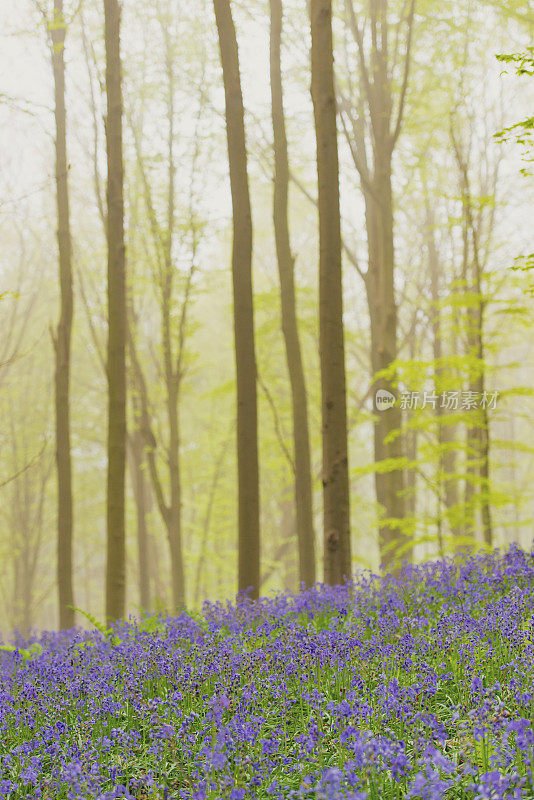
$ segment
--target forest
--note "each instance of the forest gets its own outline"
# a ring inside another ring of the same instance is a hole
[[[4,9],[0,110],[2,116],[0,361],[1,631],[70,626],[76,606],[100,616],[124,616],[131,611],[199,607],[204,599],[225,600],[250,587],[254,596],[342,578],[354,571],[450,554],[463,547],[530,542],[534,499],[532,484],[532,282],[527,254],[532,250],[529,103],[533,90],[529,42],[534,18],[528,2],[334,3],[332,56],[320,37],[314,52],[305,2],[243,2],[213,11],[209,2],[127,2],[121,12],[120,51],[107,55],[102,8],[87,0],[81,4],[7,3]]]
[[[531,246],[528,128],[506,131],[528,115],[529,67],[498,57],[527,50],[534,18],[527,4],[476,2],[339,4],[334,16],[335,70],[329,73],[328,41],[313,48],[305,3],[240,2],[230,9],[160,0],[155,4],[130,2],[122,9],[120,51],[107,55],[101,8],[96,3],[7,6],[1,111],[3,120],[1,357],[2,595],[4,630],[57,626],[58,602],[64,622],[72,624],[67,604],[103,615],[106,595],[118,617],[132,610],[199,606],[203,599],[225,599],[251,586],[255,595],[324,579],[336,583],[356,569],[447,554],[462,546],[530,541],[532,441],[531,279],[521,259]],[[394,406],[379,408],[377,391],[395,395]],[[326,108],[335,102],[338,121]]]
[[[534,798],[534,549],[534,282],[533,203],[534,7],[527,0],[6,0],[0,8],[0,603],[0,798],[281,798]]]
[[[357,570],[451,554],[459,548],[531,541],[533,440],[532,281],[530,273],[532,183],[529,174],[532,9],[524,2],[334,3],[333,43],[318,38],[314,52],[305,2],[223,2],[216,17],[209,2],[127,2],[121,12],[120,51],[107,55],[102,8],[87,0],[80,4],[6,3],[2,51],[1,302],[0,400],[2,412],[0,548],[3,631],[73,625],[75,605],[99,616],[123,616],[131,611],[200,606],[204,599],[224,600],[250,587],[254,595],[342,579]]]

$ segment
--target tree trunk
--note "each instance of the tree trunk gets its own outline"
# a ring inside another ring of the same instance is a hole
[[[186,605],[186,592],[182,545],[182,496],[180,451],[181,445],[179,412],[183,354],[185,342],[185,323],[192,272],[190,272],[181,314],[181,320],[176,368],[173,363],[172,330],[172,309],[173,287],[175,266],[173,260],[173,241],[175,217],[175,206],[174,117],[174,76],[171,43],[167,27],[164,33],[168,92],[168,182],[167,205],[167,227],[163,243],[164,271],[162,291],[162,332],[163,354],[167,399],[167,414],[169,429],[168,465],[170,484],[170,499],[167,518],[167,531],[170,555],[173,604],[175,610]]]
[[[467,459],[465,498],[468,530],[471,536],[476,528],[476,511],[480,506],[483,542],[491,546],[493,542],[493,531],[489,493],[490,484],[489,455],[490,448],[489,421],[486,406],[469,412],[473,417],[473,424],[469,426],[466,433]],[[469,380],[469,390],[482,399],[486,391],[485,381],[483,323],[483,301],[480,295],[481,290],[480,279],[474,264],[475,279],[472,291],[476,296],[476,308],[467,310],[467,316],[469,351],[477,359],[477,373]]]
[[[490,491],[490,445],[489,422],[486,404],[479,410],[480,422],[478,430],[478,443],[480,458],[479,472],[480,478],[480,502],[483,540],[488,546],[493,546],[493,530],[490,499],[489,495]],[[484,397],[486,392],[485,369],[484,324],[484,300],[482,296],[481,269],[477,243],[477,235],[472,223],[473,248],[474,252],[474,280],[477,302],[475,316],[476,324],[474,334],[476,355],[479,366],[479,372],[475,380],[475,390],[480,398]]]
[[[201,591],[201,583],[202,573],[205,565],[208,540],[218,484],[222,475],[225,460],[231,437],[229,436],[224,440],[222,448],[215,463],[202,525],[199,557],[197,562],[194,598],[194,606],[198,607]]]
[[[145,611],[151,610],[150,583],[150,571],[147,520],[147,494],[148,490],[145,473],[144,452],[144,439],[141,429],[141,413],[138,407],[139,403],[134,400],[134,430],[129,435],[130,470],[134,499],[136,508],[137,530],[138,574],[139,599],[141,608]]]
[[[122,133],[122,96],[120,50],[120,8],[118,0],[104,0],[105,21],[106,77],[107,109],[106,136],[108,176],[107,187],[108,305],[108,340],[107,355],[108,399],[108,434],[106,615],[109,620],[123,617],[125,612],[125,492],[126,428],[126,369],[125,360],[126,338],[126,300],[124,222]]]
[[[405,500],[405,513],[410,521],[411,529],[416,533],[417,521],[416,517],[417,507],[417,478],[418,472],[416,463],[418,454],[418,437],[419,431],[415,428],[411,430],[408,428],[404,437],[404,446],[407,458],[412,466],[408,467],[405,472],[406,495]],[[414,361],[416,357],[416,353],[415,324],[414,329],[410,343],[409,354],[410,361]],[[406,411],[403,421],[407,423],[409,411]]]
[[[453,128],[451,128],[451,137],[459,172],[464,218],[464,252],[463,275],[466,286],[470,288],[475,297],[475,305],[468,308],[466,314],[468,353],[476,359],[477,365],[474,375],[470,378],[469,389],[481,398],[485,395],[486,386],[485,373],[484,322],[485,303],[482,293],[483,262],[479,248],[479,233],[478,224],[473,212],[474,205],[470,187],[469,166],[456,139]],[[489,420],[486,404],[475,411],[473,425],[468,428],[466,436],[467,452],[465,495],[466,512],[472,509],[467,523],[471,528],[470,534],[476,527],[476,510],[479,505],[481,510],[482,532],[484,542],[491,546],[493,542],[493,530],[490,497],[490,441]],[[468,279],[469,251],[469,236],[471,237],[472,253],[472,277]],[[479,494],[475,497],[475,490],[478,485]],[[494,182],[497,176],[495,172]]]
[[[456,470],[456,451],[451,446],[455,439],[456,426],[451,424],[448,419],[450,412],[441,404],[441,396],[448,388],[444,380],[447,376],[441,361],[443,357],[443,343],[440,304],[440,259],[434,233],[435,223],[433,211],[427,202],[426,217],[426,237],[431,288],[432,309],[431,314],[433,345],[434,373],[434,391],[438,398],[436,406],[436,414],[438,442],[438,528],[442,523],[442,505],[452,534],[456,535],[460,533],[458,514],[459,501],[457,483],[454,474]],[[442,530],[438,530],[438,543],[442,555],[444,547]]]
[[[300,561],[299,564],[299,570],[297,574],[297,562],[294,544],[295,536],[295,527],[296,519],[295,510],[290,500],[283,499],[279,505],[281,513],[280,531],[281,533],[281,543],[286,546],[283,558],[282,587],[283,591],[288,592],[294,592],[298,589],[298,585],[300,576]]]
[[[251,588],[251,597],[258,597],[260,577],[259,471],[258,462],[256,364],[254,342],[252,276],[252,224],[248,181],[243,100],[240,77],[237,41],[229,0],[214,0],[224,84],[226,109],[226,122],[233,215],[233,241],[232,264],[234,304],[234,328],[237,383],[237,443],[239,504],[239,548],[238,587],[240,592]]]
[[[315,539],[313,521],[313,504],[307,394],[297,321],[293,257],[291,249],[288,220],[288,199],[289,177],[288,149],[284,114],[281,63],[281,44],[283,17],[282,0],[271,0],[270,71],[275,166],[273,216],[281,294],[282,326],[292,398],[296,517],[299,560],[299,579],[308,587],[316,581],[315,562]]]
[[[439,304],[439,281],[440,269],[439,258],[434,236],[434,220],[431,208],[427,205],[426,233],[431,289],[431,314],[432,340],[434,367],[434,392],[438,399],[436,403],[435,415],[437,424],[438,450],[437,476],[436,481],[437,488],[436,507],[436,521],[438,552],[440,557],[444,559],[445,551],[443,533],[443,526],[444,474],[444,409],[439,399],[443,389],[443,371],[441,363],[442,356],[441,319]]]
[[[395,375],[390,373],[397,356],[397,309],[394,286],[393,204],[391,182],[391,158],[389,141],[381,142],[378,137],[375,144],[375,173],[371,192],[365,192],[369,266],[366,278],[366,286],[371,326],[371,358],[373,375],[381,375],[374,382],[374,391],[395,392]],[[385,570],[397,567],[403,559],[409,559],[411,555],[411,541],[400,526],[405,516],[405,504],[404,500],[405,478],[403,469],[390,469],[384,472],[375,471],[376,497],[384,515],[379,524],[379,545],[382,565]],[[403,454],[403,443],[400,434],[402,423],[401,409],[398,403],[385,410],[377,409],[374,430],[374,457],[377,465],[386,460],[400,458]],[[380,374],[387,370],[389,375]]]
[[[22,629],[26,637],[29,635],[32,624],[33,597],[32,574],[28,556],[28,551],[25,547],[23,554],[23,582],[22,613]]]
[[[57,330],[53,337],[56,363],[55,376],[56,458],[58,494],[57,541],[57,576],[59,615],[59,628],[66,629],[73,627],[75,622],[74,599],[72,581],[72,545],[73,523],[72,480],[70,430],[70,357],[73,308],[72,267],[72,248],[70,228],[66,134],[65,78],[64,46],[66,31],[62,0],[54,0],[53,22],[50,29],[52,45],[52,59],[54,82],[56,141],[56,189],[57,205],[60,297],[60,315]]]
[[[394,365],[397,355],[397,307],[395,295],[394,218],[392,188],[392,157],[402,127],[411,61],[411,47],[416,0],[409,0],[404,4],[401,17],[393,23],[388,20],[388,0],[374,0],[368,4],[369,11],[368,20],[360,27],[352,1],[346,0],[345,5],[358,56],[361,76],[361,93],[352,104],[342,97],[343,114],[349,116],[350,132],[343,115],[343,128],[355,166],[360,176],[365,203],[369,269],[361,275],[365,281],[371,324],[371,358],[375,381],[373,386],[375,393],[380,390],[395,394],[396,383]],[[404,488],[406,475],[393,461],[403,455],[403,440],[401,434],[402,414],[398,403],[387,409],[377,407],[374,429],[375,480],[376,498],[383,515],[379,523],[379,543],[382,566],[386,570],[398,567],[401,561],[412,557],[413,542],[405,516]],[[395,108],[392,90],[395,72],[400,80],[400,90]],[[399,59],[399,36],[403,25],[405,29],[405,54]],[[381,472],[380,465],[388,460],[387,471]]]
[[[178,322],[178,337],[174,336],[175,303],[174,292],[177,270],[173,255],[173,247],[175,228],[175,177],[176,167],[174,155],[175,135],[175,85],[172,42],[164,19],[161,19],[164,41],[167,84],[167,147],[168,159],[167,218],[164,226],[159,221],[141,149],[139,133],[135,126],[131,125],[137,156],[138,165],[144,188],[146,206],[156,254],[161,321],[162,368],[166,396],[165,404],[169,436],[165,449],[165,462],[169,479],[168,502],[153,452],[158,446],[152,427],[150,407],[145,377],[137,354],[132,330],[129,340],[132,361],[140,395],[142,426],[146,439],[148,464],[159,511],[165,526],[169,550],[173,604],[175,609],[184,606],[186,601],[186,587],[182,543],[182,509],[180,408],[188,313],[193,283],[197,242],[192,221],[193,241],[191,261]],[[135,314],[132,306],[131,320],[135,322]],[[189,219],[193,219],[192,206]]]
[[[28,451],[25,428],[19,436],[15,434],[12,406],[6,421],[10,426],[14,471],[16,475],[12,482],[11,502],[6,502],[3,507],[13,538],[11,552],[13,575],[11,614],[12,627],[19,629],[26,636],[32,625],[35,606],[42,600],[36,592],[39,586],[38,575],[39,561],[43,544],[44,516],[48,482],[52,471],[53,462],[47,458],[44,450],[34,463],[27,464],[21,470],[20,463],[26,461]],[[30,364],[29,376],[33,370]],[[29,392],[29,387],[25,387],[25,391]]]
[[[171,560],[173,600],[175,609],[185,606],[185,589],[184,570],[182,550],[182,521],[181,517],[182,493],[179,452],[180,448],[178,408],[178,390],[170,392],[168,400],[169,436],[169,465],[170,487],[170,502],[167,528]]]
[[[333,61],[332,22],[332,0],[311,0],[312,69],[311,90],[313,103],[317,144],[318,197],[320,250],[319,263],[319,315],[322,404],[324,530],[324,579],[327,584],[338,584],[351,575],[351,558],[345,363],[343,319],[339,179]]]

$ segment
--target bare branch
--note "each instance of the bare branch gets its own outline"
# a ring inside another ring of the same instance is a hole
[[[411,0],[410,9],[407,22],[407,36],[406,53],[404,65],[404,71],[396,123],[391,138],[391,150],[394,147],[400,133],[404,112],[411,62],[411,51],[414,23],[415,6],[416,0]]]
[[[46,440],[45,440],[41,449],[37,455],[30,461],[8,478],[1,482],[0,483],[0,489],[6,486],[14,481],[23,474],[25,473],[41,459],[46,449],[47,444]]]
[[[293,456],[289,451],[284,441],[289,437],[284,436],[275,402],[267,386],[258,373],[257,381],[265,396],[272,412],[275,430],[276,435],[281,448],[294,474],[295,471],[295,465]]]
[[[93,150],[92,155],[93,177],[94,188],[100,220],[105,231],[106,225],[106,212],[104,206],[100,175],[98,169],[98,152],[99,148],[98,119],[96,100],[93,81],[93,76],[91,68],[91,58],[89,50],[90,48],[86,33],[85,19],[82,12],[81,17],[81,25],[82,43],[87,67],[89,82],[89,104],[92,118],[93,128]],[[91,52],[93,64],[96,61],[93,47],[91,46]],[[103,86],[99,80],[101,91]]]
[[[346,0],[346,9],[348,10],[350,27],[353,33],[358,48],[360,67],[361,73],[366,95],[370,106],[372,102],[372,88],[368,69],[365,60],[365,54],[363,42],[363,37],[357,22],[355,14],[354,7],[352,0]]]
[[[194,599],[195,605],[198,601],[200,592],[200,581],[202,569],[205,559],[205,554],[210,527],[213,509],[217,488],[231,440],[232,434],[235,428],[235,420],[233,420],[228,433],[222,444],[222,446],[216,461],[208,496],[208,500],[204,517],[202,529],[202,534],[199,557],[197,562]]]
[[[367,273],[362,271],[357,257],[353,250],[348,246],[343,236],[341,241],[343,250],[346,254],[350,262],[355,268],[364,282],[366,279]],[[317,201],[300,180],[296,176],[293,172],[290,171],[290,178],[297,187],[312,204],[317,207]]]

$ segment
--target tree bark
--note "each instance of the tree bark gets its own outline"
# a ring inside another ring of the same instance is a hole
[[[256,363],[254,341],[252,274],[252,223],[248,180],[243,101],[236,33],[229,0],[213,0],[217,25],[225,94],[227,139],[233,212],[233,241],[232,264],[234,304],[234,329],[237,384],[237,437],[239,530],[238,591],[251,590],[251,597],[258,597],[260,580],[259,468],[258,463]]]
[[[126,298],[124,225],[122,123],[122,94],[120,48],[120,8],[118,0],[104,0],[105,26],[107,117],[106,122],[106,141],[108,174],[107,187],[108,300],[108,344],[107,349],[108,415],[107,526],[106,599],[106,615],[109,620],[125,616],[125,491],[126,431]]]
[[[313,519],[313,503],[307,394],[298,327],[295,291],[294,260],[291,248],[288,217],[289,168],[287,139],[284,113],[281,62],[281,46],[283,17],[282,0],[270,0],[271,25],[270,44],[270,74],[275,167],[273,213],[277,258],[280,281],[282,324],[292,399],[294,450],[295,495],[300,582],[308,586],[315,584],[315,539]]]
[[[334,87],[332,26],[332,0],[311,0],[311,32],[312,38],[311,61],[312,78],[311,85],[317,144],[318,197],[320,253],[319,258],[319,311],[323,452],[324,545],[324,579],[327,584],[338,584],[351,575],[351,555],[347,431],[345,362],[343,320],[339,178],[336,117],[336,101]]]
[[[60,300],[60,315],[57,329],[53,337],[55,353],[55,400],[57,484],[58,488],[57,511],[57,580],[60,630],[71,628],[75,625],[74,598],[72,580],[73,507],[70,426],[70,363],[73,308],[72,265],[72,248],[70,224],[66,130],[65,76],[64,48],[66,29],[62,0],[54,0],[53,22],[50,27],[55,105],[56,196],[57,204]]]

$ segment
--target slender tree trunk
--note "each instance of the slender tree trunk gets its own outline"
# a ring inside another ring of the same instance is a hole
[[[296,518],[294,506],[290,499],[286,499],[281,501],[279,505],[281,513],[281,519],[280,528],[282,544],[286,545],[286,549],[283,558],[283,581],[282,585],[284,591],[293,592],[297,591],[300,574],[300,568],[297,572],[297,562],[294,544],[295,536],[295,526]]]
[[[457,440],[457,426],[449,421],[450,411],[440,407],[438,418],[439,430],[439,444],[441,453],[440,458],[442,474],[442,498],[450,532],[454,536],[458,536],[462,533],[461,518],[461,511],[458,480],[456,476],[458,467]],[[437,324],[435,332],[436,340],[434,350],[434,358],[441,358],[443,353],[443,336],[440,324]],[[440,397],[442,392],[446,390],[441,376],[445,373],[441,369],[440,376],[436,375],[436,394]],[[450,351],[454,353],[454,340]],[[456,545],[454,549],[459,549]]]
[[[349,27],[352,31],[359,59],[362,90],[357,100],[351,104],[343,98],[343,128],[355,166],[360,176],[365,202],[369,270],[364,274],[371,324],[371,351],[375,393],[380,390],[394,394],[396,386],[394,363],[397,357],[397,309],[395,290],[394,218],[392,188],[392,156],[402,128],[411,62],[411,47],[416,0],[409,0],[403,6],[402,17],[393,23],[388,20],[389,0],[373,0],[368,5],[368,20],[360,27],[352,0],[345,1]],[[384,569],[395,569],[402,561],[411,559],[413,542],[405,518],[405,474],[393,461],[403,456],[402,417],[399,403],[382,410],[378,405],[374,430],[375,478],[376,498],[383,515],[379,523],[379,542],[381,561]],[[397,104],[392,96],[392,77],[398,67],[403,71]],[[401,27],[405,27],[405,55],[399,59],[399,39]],[[389,462],[387,471],[380,471],[384,461]],[[344,119],[348,113],[350,130]]]
[[[480,461],[479,471],[480,477],[480,498],[483,541],[491,547],[493,543],[493,530],[490,499],[490,444],[489,421],[486,404],[478,411],[480,419],[478,438]],[[481,269],[477,241],[477,235],[472,224],[473,247],[474,253],[474,280],[477,302],[475,315],[476,325],[474,333],[476,353],[479,366],[479,372],[475,381],[475,390],[480,398],[484,397],[486,390],[484,334],[484,300],[482,296]]]
[[[150,583],[150,572],[147,518],[147,496],[148,490],[145,472],[144,445],[144,439],[141,429],[141,414],[138,401],[134,399],[134,429],[128,436],[130,460],[130,471],[134,498],[136,509],[137,531],[138,571],[139,599],[142,610],[151,610]]]
[[[479,230],[474,215],[469,176],[469,166],[464,157],[451,127],[451,136],[460,176],[460,186],[462,194],[464,221],[464,253],[463,276],[467,286],[471,285],[472,291],[475,296],[475,304],[467,309],[466,315],[468,348],[469,354],[475,357],[477,361],[476,373],[470,378],[470,390],[482,398],[486,391],[485,369],[484,324],[485,303],[482,293],[482,282],[483,264],[479,248]],[[471,517],[472,527],[476,526],[475,513],[478,505],[481,510],[482,532],[484,542],[491,546],[493,542],[493,530],[490,497],[490,439],[489,420],[486,404],[474,412],[474,424],[467,429],[467,460],[465,495],[466,510],[472,509]],[[469,247],[469,235],[472,243],[472,271],[471,280],[468,279]],[[475,497],[475,487],[479,485],[479,496]]]
[[[126,298],[124,224],[122,131],[122,95],[120,49],[120,8],[118,0],[104,0],[105,21],[106,75],[107,109],[106,134],[108,175],[107,188],[108,297],[108,343],[107,352],[108,404],[107,528],[106,603],[106,615],[109,620],[119,618],[125,615],[125,472],[126,450]]]
[[[434,235],[434,218],[430,208],[427,204],[426,234],[431,288],[431,318],[434,367],[434,392],[438,399],[436,403],[435,414],[437,425],[438,449],[437,477],[436,520],[438,551],[441,558],[445,555],[443,532],[443,508],[445,479],[444,474],[444,422],[445,412],[439,397],[443,390],[443,370],[441,362],[442,356],[441,321],[439,302],[439,277],[440,269],[439,258]]]
[[[476,426],[468,424],[465,433],[465,477],[463,493],[461,534],[465,537],[474,537],[476,529],[475,493],[477,478],[477,469],[476,456],[478,432]],[[464,214],[462,235],[463,241],[463,252],[461,273],[462,287],[465,292],[470,291],[469,276],[469,259],[470,255],[469,238],[469,232],[464,197]],[[467,353],[472,352],[474,347],[472,332],[474,325],[472,319],[473,309],[468,307],[465,311],[465,330],[467,342]],[[474,386],[470,383],[469,389],[474,391]],[[458,152],[457,157],[460,166],[461,162]]]
[[[14,470],[17,475],[12,482],[11,503],[5,503],[4,510],[13,534],[12,551],[13,583],[12,591],[11,618],[12,626],[27,635],[33,623],[33,615],[37,599],[36,595],[38,586],[37,573],[43,540],[44,512],[48,482],[52,471],[53,463],[43,454],[36,463],[28,465],[20,471],[19,447],[24,460],[28,451],[25,433],[16,436],[12,408],[6,421],[10,425]]]
[[[388,371],[388,375],[383,374],[374,381],[375,392],[382,390],[395,393],[395,376],[391,374],[391,366],[397,358],[397,309],[394,286],[394,270],[393,203],[391,181],[391,158],[390,143],[377,138],[375,145],[375,173],[371,191],[365,192],[369,266],[366,282],[371,328],[371,352],[372,368],[375,375]],[[403,560],[411,558],[411,545],[409,539],[400,526],[406,512],[404,499],[405,477],[402,469],[390,469],[385,472],[375,471],[376,497],[384,515],[379,524],[379,545],[382,565],[385,570],[395,567]],[[374,428],[374,447],[375,463],[379,464],[385,460],[400,458],[403,454],[403,444],[401,434],[402,418],[400,406],[397,404],[385,410],[377,410]]]
[[[414,465],[407,468],[405,474],[406,490],[405,509],[406,515],[410,518],[412,527],[415,533],[416,526],[417,496],[417,468],[416,463],[418,452],[418,429],[407,430],[404,439],[404,445],[407,459]],[[409,357],[412,362],[416,359],[416,342],[414,333],[410,342]]]
[[[431,313],[434,367],[434,391],[438,398],[436,406],[436,419],[438,427],[438,446],[439,450],[438,461],[438,520],[442,521],[441,504],[444,508],[452,535],[459,534],[458,506],[459,502],[457,482],[453,475],[456,470],[456,451],[451,445],[454,441],[456,426],[451,424],[448,418],[451,414],[441,402],[442,395],[448,388],[446,382],[447,375],[441,362],[443,355],[443,342],[441,318],[439,285],[440,279],[440,259],[434,233],[435,222],[431,207],[427,204],[426,238],[427,244],[430,276],[432,309]],[[441,551],[444,547],[442,531],[437,531]]]
[[[218,484],[221,477],[225,460],[231,437],[224,440],[222,448],[216,461],[210,486],[208,496],[202,527],[199,557],[197,562],[196,573],[194,597],[194,605],[198,607],[201,591],[201,582],[203,570],[205,565],[208,540]]]
[[[312,71],[311,90],[313,102],[317,145],[318,197],[320,249],[319,266],[319,314],[322,405],[324,531],[324,579],[327,584],[338,584],[351,575],[351,555],[347,431],[345,360],[343,322],[339,174],[334,83],[331,0],[311,0],[311,31],[312,39],[311,62]]]
[[[178,389],[171,391],[168,398],[169,438],[169,464],[170,486],[170,501],[168,523],[167,527],[171,560],[173,599],[175,608],[185,606],[185,582],[182,549],[182,521],[181,517],[182,499],[181,474],[179,454],[180,448],[178,404]]]
[[[158,265],[158,286],[160,294],[161,333],[163,369],[166,398],[166,411],[169,434],[165,460],[169,478],[169,498],[167,502],[154,457],[154,449],[158,446],[151,427],[151,417],[145,378],[136,352],[133,334],[129,340],[132,360],[140,392],[141,414],[148,447],[148,463],[159,510],[166,529],[170,560],[173,604],[175,609],[184,606],[186,601],[186,589],[182,542],[182,511],[180,407],[188,312],[195,268],[196,234],[193,227],[195,241],[178,324],[178,337],[173,336],[173,318],[175,313],[174,286],[177,272],[173,256],[173,247],[175,224],[175,176],[176,168],[174,156],[175,132],[174,126],[175,110],[175,86],[171,40],[167,28],[162,20],[165,49],[165,60],[167,80],[167,119],[168,123],[167,142],[168,162],[167,217],[165,228],[159,223],[141,150],[138,130],[131,126],[137,152],[138,164],[145,192],[145,199]],[[172,344],[177,337],[177,345]]]
[[[406,512],[413,520],[415,519],[417,504],[417,472],[416,468],[408,468],[406,471]],[[416,462],[418,451],[418,430],[410,430],[405,437],[405,443],[406,455],[410,462]]]
[[[31,486],[27,470],[22,477],[23,492],[18,496],[23,504],[19,511],[21,543],[19,558],[19,582],[18,589],[20,593],[19,608],[19,616],[17,626],[23,635],[27,637],[31,624],[32,592],[32,583],[30,571],[30,549],[32,545],[32,516],[33,486]]]
[[[176,368],[173,363],[172,328],[172,303],[175,268],[173,260],[173,246],[175,215],[175,171],[174,146],[175,134],[174,127],[175,91],[171,41],[166,28],[164,34],[165,41],[166,67],[168,95],[168,182],[167,205],[167,226],[163,244],[164,270],[162,293],[162,331],[163,353],[167,398],[167,414],[169,429],[169,441],[168,464],[170,484],[170,499],[167,518],[167,530],[170,554],[173,603],[175,609],[185,606],[186,593],[182,543],[182,495],[180,450],[181,446],[180,425],[180,398],[185,330],[185,318],[188,303],[191,271],[182,309],[182,322],[180,329]]]
[[[13,598],[11,610],[11,626],[13,630],[19,629],[21,626],[21,600],[22,594],[20,582],[20,555],[15,555],[12,562],[13,572]]]
[[[473,424],[468,427],[466,435],[468,464],[466,472],[467,476],[465,492],[466,507],[470,515],[469,526],[471,534],[476,526],[476,509],[480,506],[483,541],[491,546],[493,542],[493,530],[489,494],[490,480],[489,457],[490,449],[489,420],[486,406],[469,412],[473,415]],[[469,351],[477,359],[477,373],[469,380],[469,390],[481,399],[486,393],[484,361],[483,301],[480,295],[481,290],[480,281],[475,264],[475,279],[472,291],[477,297],[475,309],[468,309],[467,316]]]
[[[26,636],[29,634],[32,624],[33,597],[32,584],[33,584],[31,570],[29,563],[29,554],[26,550],[23,554],[23,590],[22,607],[23,611],[22,618],[22,625],[23,631]]]
[[[232,262],[234,305],[234,328],[237,383],[237,439],[239,506],[239,546],[238,589],[243,591],[251,587],[251,597],[257,597],[260,583],[259,469],[258,464],[256,364],[254,342],[252,275],[252,226],[248,178],[243,104],[236,33],[229,0],[214,0],[225,91],[226,121],[233,214],[233,245]]]
[[[66,31],[63,10],[63,0],[54,0],[54,15],[50,31],[52,43],[52,60],[54,80],[56,137],[56,188],[57,205],[60,297],[60,315],[57,330],[53,336],[56,362],[55,377],[56,453],[58,494],[57,539],[57,575],[59,618],[59,628],[64,629],[73,627],[75,620],[73,587],[72,582],[72,552],[73,518],[70,425],[70,357],[73,308],[72,267],[72,248],[70,226],[66,132],[65,78],[64,46]]]
[[[287,139],[283,103],[283,93],[281,63],[281,44],[283,19],[282,0],[271,0],[270,70],[275,169],[273,215],[281,294],[282,325],[292,397],[294,450],[295,494],[300,581],[309,586],[315,583],[315,540],[313,520],[313,503],[307,394],[297,320],[294,272],[294,260],[291,249],[288,219],[289,168]]]

